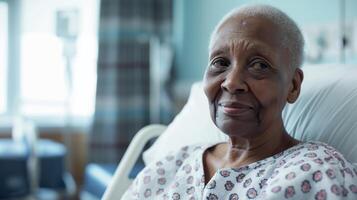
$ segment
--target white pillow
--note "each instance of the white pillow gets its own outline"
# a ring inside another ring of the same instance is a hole
[[[330,64],[331,65],[314,65],[302,68],[306,77],[303,82],[300,96],[295,104],[291,104],[286,106],[283,112],[283,117],[287,131],[294,137],[306,141],[314,140],[322,141],[334,147],[344,154],[347,159],[352,162],[357,162],[357,71],[357,65],[354,66]]]
[[[225,141],[229,138],[217,128],[213,123],[210,117],[208,106],[208,102],[202,88],[202,83],[199,82],[192,85],[192,86],[188,100],[186,104],[181,111],[168,126],[164,133],[160,136],[150,148],[143,153],[143,159],[146,164],[157,160],[165,156],[168,152],[177,150],[186,145],[191,145],[199,143],[211,143]]]
[[[333,146],[343,153],[350,161],[357,163],[357,66],[331,65],[312,65],[303,68],[305,77],[303,82],[302,89],[299,99],[296,103],[287,105],[283,112],[283,117],[286,129],[294,137],[305,141],[310,140],[316,140],[325,142]],[[143,158],[146,164],[150,162],[158,160],[170,151],[174,151],[185,145],[226,141],[228,138],[215,126],[210,118],[207,100],[202,88],[202,83],[196,83],[192,87],[188,102],[163,134],[157,140],[151,148],[144,152]]]

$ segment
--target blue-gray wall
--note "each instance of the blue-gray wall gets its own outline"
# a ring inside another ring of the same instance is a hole
[[[207,64],[207,48],[210,34],[214,27],[222,17],[233,8],[248,3],[261,3],[273,5],[281,9],[294,19],[300,26],[304,24],[332,22],[338,22],[340,14],[340,3],[343,0],[298,0],[300,1],[292,0],[222,0],[175,0],[174,9],[174,36],[176,55],[175,64],[175,68],[178,84],[180,89],[188,87],[193,82],[201,79],[205,68]],[[346,12],[348,17],[352,16],[357,20],[357,0],[346,0],[347,8]]]

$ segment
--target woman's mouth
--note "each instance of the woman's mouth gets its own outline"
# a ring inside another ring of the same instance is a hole
[[[234,117],[237,117],[242,116],[247,114],[253,110],[252,107],[244,104],[233,102],[226,102],[224,103],[220,103],[218,104],[219,108],[221,108],[223,113],[226,115]]]

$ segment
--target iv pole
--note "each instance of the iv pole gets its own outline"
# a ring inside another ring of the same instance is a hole
[[[71,145],[71,139],[70,135],[72,134],[72,112],[71,105],[73,97],[73,67],[72,62],[76,54],[76,42],[78,34],[78,10],[73,9],[71,10],[61,10],[57,11],[57,18],[56,25],[57,31],[57,36],[62,39],[63,43],[63,55],[65,59],[65,71],[66,79],[67,95],[65,105],[65,124],[64,139],[64,143],[67,147],[68,152],[65,161],[67,170],[71,171],[71,161],[69,156],[71,149],[69,148]],[[69,195],[73,195],[75,192],[75,185],[71,183],[72,187],[68,188],[67,187]]]

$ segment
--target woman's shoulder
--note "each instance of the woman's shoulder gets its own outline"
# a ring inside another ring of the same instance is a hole
[[[163,157],[154,163],[151,163],[150,166],[157,165],[155,166],[162,165],[173,165],[177,167],[179,167],[185,162],[201,156],[203,152],[207,145],[205,144],[197,144],[193,145],[187,145],[182,147],[177,150],[169,152]]]
[[[267,196],[272,198],[280,196],[278,197],[284,198],[296,196],[309,198],[326,197],[333,199],[345,198],[348,199],[357,199],[357,170],[355,166],[344,158],[343,155],[334,148],[327,144],[320,142],[304,142],[290,149],[277,159],[276,165],[268,181],[268,187],[266,188]]]
[[[201,163],[202,154],[207,145],[196,144],[198,145],[194,145],[184,146],[177,150],[172,152],[168,152],[166,156],[161,158],[157,161],[153,161],[142,170],[137,176],[128,190],[125,195],[130,195],[140,197],[136,199],[140,199],[144,196],[148,195],[152,197],[155,196],[159,196],[164,194],[174,186],[176,182],[183,178],[182,173],[186,175],[188,174],[197,173],[201,167]]]
[[[290,163],[299,161],[302,162],[310,162],[318,164],[316,165],[334,166],[340,168],[353,167],[353,165],[344,157],[342,153],[341,153],[333,147],[325,143],[316,141],[312,141],[306,142],[300,144],[293,148],[284,155],[284,161],[290,161]]]
[[[167,152],[167,154],[163,157],[156,161],[151,162],[146,168],[150,168],[160,166],[170,167],[169,166],[176,168],[181,167],[182,163],[189,162],[198,158],[201,158],[204,151],[208,148],[215,145],[216,144],[196,144],[192,145],[185,145],[174,151]]]
[[[357,177],[357,171],[356,167],[350,162],[337,150],[333,147],[325,143],[316,141],[307,142],[301,143],[290,149],[285,152],[281,157],[277,165],[277,168],[286,168],[284,169],[295,167],[293,168],[300,167],[304,171],[309,171],[310,168],[322,169],[330,171],[332,170],[337,172],[344,177],[347,175],[351,176],[353,178]]]

